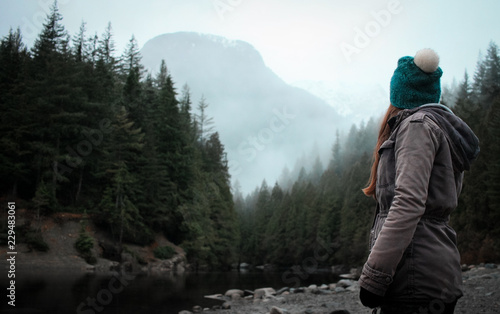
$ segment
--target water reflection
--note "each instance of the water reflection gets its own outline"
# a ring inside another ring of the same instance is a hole
[[[283,272],[268,273],[256,272],[237,273],[239,272],[188,274],[179,275],[171,274],[148,276],[143,275],[133,276],[129,275],[121,276],[117,273],[103,274],[57,271],[25,271],[19,270],[16,274],[16,310],[12,313],[82,313],[86,314],[97,313],[110,313],[114,314],[143,313],[155,314],[176,313],[182,310],[190,309],[195,305],[210,307],[221,304],[217,301],[206,299],[205,295],[223,293],[229,289],[245,289],[252,290],[264,287],[272,287],[276,289],[286,286],[282,277]],[[310,274],[302,283],[303,285],[328,283],[335,282],[336,278],[332,274],[326,273]],[[7,313],[6,302],[2,303],[0,313]],[[7,285],[7,279],[3,278],[3,286]]]

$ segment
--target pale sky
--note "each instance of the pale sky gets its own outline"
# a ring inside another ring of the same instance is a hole
[[[189,31],[219,35],[249,42],[261,53],[267,66],[288,83],[304,80],[360,82],[378,84],[388,89],[389,81],[399,57],[413,54],[419,49],[429,47],[435,49],[441,57],[441,66],[444,71],[443,82],[450,83],[454,77],[460,81],[466,68],[473,75],[480,49],[483,53],[491,40],[500,45],[500,0],[465,1],[455,0],[434,1],[430,0],[374,0],[352,1],[327,0],[148,0],[58,0],[64,24],[70,35],[76,34],[82,22],[86,22],[89,35],[96,33],[100,36],[111,21],[118,55],[122,52],[133,34],[141,47],[152,37],[168,32]],[[0,35],[5,36],[10,28],[20,27],[26,44],[30,47],[38,34],[52,0],[0,0]]]

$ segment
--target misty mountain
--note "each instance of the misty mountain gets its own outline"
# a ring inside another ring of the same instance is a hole
[[[316,142],[325,157],[329,154],[337,129],[346,129],[346,124],[336,110],[318,97],[302,89],[287,84],[267,67],[258,51],[248,43],[216,36],[185,32],[160,35],[148,41],[141,50],[143,64],[153,74],[158,72],[162,58],[166,61],[168,70],[176,84],[178,93],[186,83],[191,90],[194,111],[203,95],[209,105],[206,113],[214,119],[215,125],[227,152],[232,177],[240,182],[243,191],[247,192],[260,184],[265,177],[271,185],[280,174],[285,165],[291,166],[303,154],[310,151]]]
[[[347,120],[356,123],[360,121],[367,121],[371,118],[378,118],[384,114],[389,104],[389,96],[386,90],[380,85],[373,84],[373,85],[357,83],[356,84],[345,82],[323,81],[314,81],[305,80],[296,82],[291,85],[301,88],[326,101],[331,106],[341,115]]]

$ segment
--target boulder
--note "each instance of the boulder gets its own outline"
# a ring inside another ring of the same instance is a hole
[[[276,291],[272,288],[263,288],[259,289],[256,289],[254,292],[254,299],[259,299],[267,297],[272,295],[276,295]]]
[[[274,271],[276,268],[276,266],[272,264],[264,264],[266,265],[261,265],[255,266],[255,268],[263,271]]]
[[[290,289],[290,293],[303,293],[305,292],[305,288],[301,287],[297,288],[292,288]]]
[[[277,291],[276,290],[276,295],[280,295],[284,293],[285,292],[289,291],[290,288],[288,287],[284,287],[282,288]]]
[[[235,289],[229,289],[231,290],[227,290],[224,295],[228,297],[233,297],[233,295],[240,295],[238,296],[243,297],[245,292],[243,290]]]
[[[347,279],[342,279],[337,282],[337,287],[341,287],[345,288],[351,286],[355,284],[355,281]]]
[[[288,310],[284,309],[274,306],[271,309],[270,314],[288,314],[289,312]]]
[[[357,276],[354,274],[348,273],[350,274],[343,274],[339,275],[340,278],[349,279],[357,279]]]
[[[208,295],[204,296],[204,298],[216,300],[225,302],[226,300],[223,296],[222,294],[215,294],[213,295]]]
[[[242,263],[240,264],[239,265],[239,269],[246,269],[250,268],[250,264],[246,263]]]
[[[319,290],[317,286],[318,285],[311,285],[307,287],[306,290],[306,291],[314,294],[318,294]]]

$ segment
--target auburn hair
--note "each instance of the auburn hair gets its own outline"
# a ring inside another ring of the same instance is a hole
[[[368,186],[362,190],[366,196],[370,196],[376,198],[376,190],[377,172],[380,156],[378,152],[381,146],[389,137],[391,132],[390,127],[388,124],[388,121],[399,113],[402,109],[395,107],[391,104],[387,110],[383,119],[379,130],[377,142],[373,154],[373,164],[372,164],[370,177],[368,181]]]

